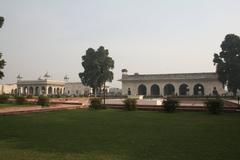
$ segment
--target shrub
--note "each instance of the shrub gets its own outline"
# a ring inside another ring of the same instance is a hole
[[[16,99],[16,103],[20,105],[24,104],[25,102],[26,104],[26,97],[24,96],[16,96],[15,99]]]
[[[123,101],[123,102],[125,106],[125,109],[129,111],[137,110],[136,109],[137,100],[133,98],[128,98]]]
[[[44,95],[38,97],[38,99],[37,104],[43,106],[49,106],[49,98],[46,96],[42,96]]]
[[[90,104],[89,108],[92,109],[104,109],[105,107],[102,103],[102,99],[100,98],[94,98],[90,99]]]
[[[178,106],[179,104],[180,103],[176,100],[170,99],[166,99],[168,100],[164,100],[163,103],[163,107],[165,112],[170,113],[174,112]]]
[[[26,99],[27,98],[28,99],[32,99],[34,97],[31,95],[27,95]]]
[[[210,99],[205,102],[205,105],[210,113],[214,114],[218,114],[223,111],[224,102],[220,99],[218,98],[216,99]]]
[[[4,103],[8,102],[9,96],[4,94],[2,95],[0,95],[0,103]]]

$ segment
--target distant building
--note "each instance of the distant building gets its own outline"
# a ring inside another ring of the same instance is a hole
[[[18,94],[29,95],[34,95],[36,96],[44,94],[47,95],[61,95],[76,96],[80,96],[89,95],[92,88],[84,86],[82,83],[78,82],[67,82],[65,83],[64,81],[52,80],[45,79],[45,80],[39,78],[38,80],[21,80],[17,81],[17,92]]]
[[[0,87],[0,94],[16,94],[17,92],[17,84],[16,83],[13,83],[9,84],[1,84]]]
[[[67,82],[69,83],[65,83],[65,87],[64,94],[70,96],[82,96],[86,95],[85,96],[90,94],[91,90],[91,88],[83,85],[82,83],[78,82]]]
[[[193,73],[171,74],[140,74],[128,75],[125,68],[122,72],[122,79],[119,81],[122,81],[122,95],[134,95],[155,96],[157,97],[160,96],[178,95],[183,96],[191,96],[193,95],[198,96],[218,94],[221,95],[225,93],[222,83],[219,81],[216,73]]]
[[[109,93],[108,94],[110,95],[117,96],[122,94],[122,90],[118,88],[109,88]]]
[[[29,95],[34,95],[36,96],[44,94],[47,95],[61,95],[65,92],[64,91],[65,82],[61,81],[53,80],[44,79],[46,80],[39,79],[37,80],[21,80],[17,81],[17,92],[18,94]]]

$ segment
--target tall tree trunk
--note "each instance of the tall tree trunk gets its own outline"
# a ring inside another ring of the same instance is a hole
[[[102,98],[102,86],[100,86],[99,89],[99,94]]]
[[[237,94],[237,89],[235,88],[233,88],[233,95],[236,96],[237,95],[236,92]]]
[[[96,97],[96,87],[94,87],[93,90],[94,97]]]
[[[104,94],[104,107],[105,105],[105,101],[106,95],[106,91],[105,86],[106,88],[105,83],[104,81],[104,86],[103,90]]]

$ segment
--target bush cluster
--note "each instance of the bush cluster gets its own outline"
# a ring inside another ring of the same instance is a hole
[[[7,103],[9,98],[9,95],[2,94],[4,95],[0,95],[0,103]]]
[[[49,98],[66,98],[71,96],[56,94],[58,95],[48,95]]]
[[[17,104],[21,105],[26,103],[26,97],[24,96],[16,96],[15,99]]]
[[[223,100],[222,100],[218,98],[216,99],[210,99],[205,102],[205,105],[210,113],[214,114],[218,114],[222,112],[223,110],[224,104]]]
[[[123,102],[125,106],[125,109],[129,111],[131,111],[136,110],[137,100],[133,98],[128,98],[123,101]]]
[[[100,98],[91,98],[90,100],[90,104],[89,108],[92,109],[104,109],[105,107],[102,103],[102,99]]]
[[[167,99],[163,101],[163,107],[165,112],[170,113],[174,112],[179,105],[179,102],[176,100],[171,99]]]
[[[27,98],[28,99],[32,99],[33,97],[33,95],[27,95],[26,99]]]
[[[43,106],[49,106],[49,98],[46,96],[45,96],[42,95],[38,97],[38,99],[37,104]]]

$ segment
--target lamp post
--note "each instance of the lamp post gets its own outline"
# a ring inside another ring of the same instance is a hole
[[[200,89],[201,91],[201,86],[198,86],[198,93],[201,97],[201,92]]]

